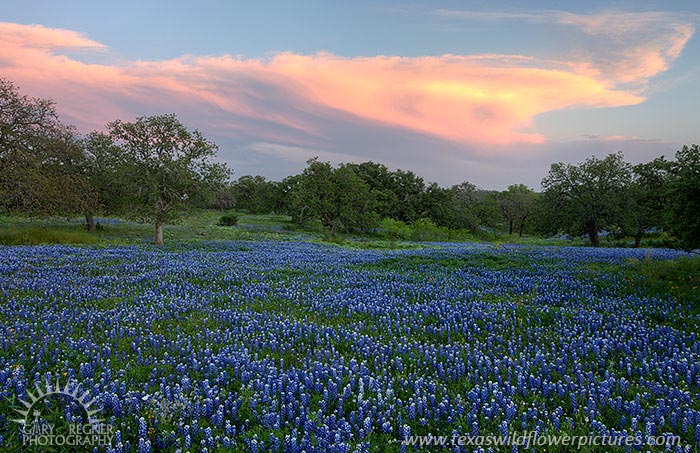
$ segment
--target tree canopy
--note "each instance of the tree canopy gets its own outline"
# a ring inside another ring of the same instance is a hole
[[[62,124],[58,119],[54,104],[51,100],[34,98],[21,94],[18,87],[8,80],[0,78],[0,207],[6,211],[37,216],[45,215],[72,214],[79,210],[80,202],[79,198],[87,187],[79,172],[72,171],[79,156],[73,129]]]
[[[554,221],[552,224],[570,234],[576,235],[587,234],[592,245],[596,247],[600,245],[599,233],[604,229],[614,228],[622,222],[621,216],[626,207],[626,195],[629,184],[631,172],[630,165],[625,162],[621,153],[615,153],[601,159],[591,157],[577,165],[562,163],[552,164],[548,176],[543,179],[544,200]]]
[[[672,166],[672,174],[670,183],[669,212],[672,220],[670,223],[672,232],[679,238],[683,247],[689,250],[700,248],[700,145],[684,146],[684,147],[676,153],[676,161]]]

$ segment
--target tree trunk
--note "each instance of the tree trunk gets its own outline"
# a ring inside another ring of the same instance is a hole
[[[588,232],[591,243],[593,247],[599,247],[600,245],[600,241],[597,228],[593,228],[589,229],[589,232]]]
[[[159,219],[156,223],[156,228],[155,245],[158,246],[162,246],[164,242],[163,241],[163,222]]]
[[[513,219],[510,219],[509,222],[509,235],[512,235],[513,233],[513,226],[514,222]]]
[[[529,216],[529,211],[520,219],[518,233],[519,231],[519,237],[522,237],[524,232],[524,230],[528,216]]]
[[[92,214],[90,213],[86,213],[85,216],[86,224],[88,232],[94,232],[96,228],[95,222]]]
[[[641,242],[643,234],[643,231],[638,231],[635,236],[635,241],[634,246],[635,248],[639,248],[641,246]]]

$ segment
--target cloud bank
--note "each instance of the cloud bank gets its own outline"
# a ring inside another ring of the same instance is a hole
[[[76,31],[0,22],[0,73],[33,95],[56,99],[61,114],[84,130],[95,129],[116,118],[128,119],[145,114],[175,112],[187,123],[240,148],[239,152],[271,154],[296,163],[300,159],[291,154],[313,149],[331,155],[363,158],[348,143],[374,150],[385,149],[373,159],[402,162],[402,149],[386,150],[387,146],[444,144],[445,152],[469,155],[496,153],[514,144],[535,145],[548,142],[532,125],[538,114],[569,108],[613,107],[637,104],[645,100],[644,90],[650,79],[668,69],[695,32],[695,18],[662,13],[634,13],[606,12],[595,15],[580,15],[556,11],[488,13],[437,11],[451,20],[504,20],[551,21],[608,44],[589,52],[578,49],[568,57],[542,58],[520,55],[447,55],[416,57],[387,56],[343,57],[326,52],[304,55],[286,52],[258,59],[229,56],[188,56],[163,61],[131,61],[114,58],[109,64],[89,62],[93,52],[110,55],[108,48]],[[252,160],[248,157],[228,157],[233,160]],[[347,135],[361,135],[360,142]]]

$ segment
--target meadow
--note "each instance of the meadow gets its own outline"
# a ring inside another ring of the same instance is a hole
[[[680,435],[682,445],[674,451],[693,451],[700,441],[700,298],[697,261],[667,250],[602,249],[479,244],[436,244],[429,248],[398,250],[356,249],[310,242],[280,241],[181,241],[162,248],[140,245],[57,245],[0,247],[0,450],[5,451],[53,451],[23,447],[17,424],[11,421],[13,409],[37,384],[58,379],[89,390],[102,421],[115,427],[115,438],[97,451],[249,451],[330,452],[422,450],[400,444],[408,436],[501,433],[536,429],[538,433]],[[56,421],[81,418],[79,406],[67,404],[52,414]],[[592,447],[580,451],[611,451]]]

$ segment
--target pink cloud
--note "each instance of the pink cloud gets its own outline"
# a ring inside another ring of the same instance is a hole
[[[81,33],[69,30],[48,28],[41,25],[27,25],[5,22],[0,22],[0,35],[2,38],[4,48],[8,48],[14,45],[23,48],[30,48],[54,50],[59,49],[89,48],[96,49],[105,49],[105,46],[86,37]]]
[[[0,22],[0,71],[33,95],[55,98],[61,112],[84,129],[99,128],[115,118],[129,119],[139,115],[174,111],[196,127],[222,135],[247,136],[252,142],[270,142],[292,146],[309,146],[328,136],[323,124],[326,118],[367,121],[462,144],[497,145],[546,141],[533,127],[533,120],[538,114],[573,107],[610,107],[636,104],[644,100],[637,90],[624,89],[621,84],[639,82],[666,69],[695,31],[692,27],[652,46],[626,48],[630,67],[619,74],[592,61],[540,60],[525,56],[505,55],[405,57],[385,56],[346,58],[323,52],[310,55],[281,53],[266,59],[245,59],[228,56],[212,57],[186,56],[172,60],[119,62],[110,65],[89,63],[59,53],[63,50],[104,51],[107,47],[74,31]],[[594,24],[585,27],[604,27]]]
[[[634,136],[620,135],[609,135],[611,136],[606,136],[602,138],[602,140],[607,141],[623,141],[634,140],[638,140],[638,137]]]

